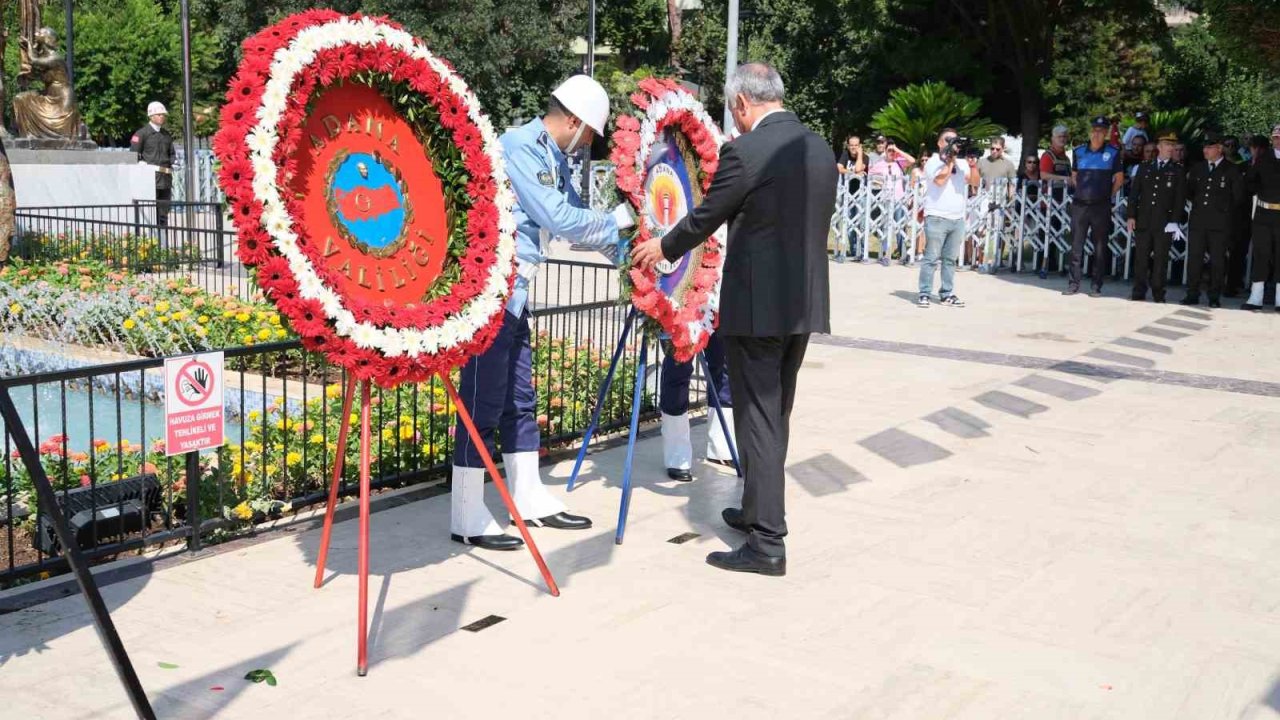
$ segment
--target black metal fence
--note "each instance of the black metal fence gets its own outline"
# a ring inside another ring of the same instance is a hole
[[[88,557],[99,560],[161,544],[187,543],[192,547],[325,501],[340,425],[354,420],[341,417],[343,374],[293,341],[226,349],[227,446],[201,456],[197,470],[163,454],[162,357],[0,379],[16,403],[24,427],[39,448],[39,458],[69,516],[80,514],[81,546]],[[537,418],[545,447],[571,446],[587,426],[629,307],[617,304],[618,276],[612,265],[582,262],[548,262],[531,289]],[[435,382],[377,391],[373,411],[375,488],[397,487],[444,475],[451,463],[454,417],[443,387]],[[6,431],[0,481],[0,588],[67,569],[56,547],[50,545],[28,468],[16,454]],[[601,414],[601,437],[629,425],[639,339],[630,341]],[[655,361],[645,373],[642,418],[655,418],[661,363]],[[342,494],[356,493],[356,443],[349,444]],[[700,371],[691,390],[696,405],[706,405]]]
[[[23,207],[16,210],[16,238],[10,256],[30,261],[100,261],[114,268],[167,278],[184,278],[209,292],[249,299],[254,290],[251,274],[237,261],[235,253],[235,233],[226,216],[223,203],[139,201],[126,205]]]

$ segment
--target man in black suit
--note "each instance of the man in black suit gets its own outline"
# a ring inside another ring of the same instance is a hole
[[[1186,190],[1186,169],[1173,159],[1178,139],[1176,133],[1166,132],[1159,136],[1159,154],[1157,160],[1142,164],[1134,179],[1127,209],[1128,227],[1134,238],[1132,301],[1145,300],[1149,284],[1153,300],[1157,303],[1165,303],[1165,283],[1168,272],[1169,251],[1173,239],[1182,235],[1180,225],[1185,218]]]
[[[726,221],[729,225],[719,328],[725,344],[734,406],[735,430],[745,480],[741,510],[729,507],[721,514],[729,526],[748,534],[747,542],[735,551],[710,553],[708,563],[722,569],[779,576],[785,574],[784,472],[797,376],[811,333],[830,333],[829,289],[826,239],[835,201],[837,176],[832,152],[823,139],[806,128],[794,114],[782,108],[784,88],[777,71],[761,62],[739,66],[725,87],[739,138],[721,147],[720,164],[704,202],[664,235],[637,246],[632,253],[636,265],[648,267],[663,259],[675,260],[702,242]]]
[[[1189,196],[1192,206],[1189,220],[1188,269],[1187,292],[1182,305],[1195,305],[1199,303],[1205,255],[1209,256],[1209,277],[1208,297],[1211,308],[1219,307],[1227,269],[1226,262],[1230,231],[1243,195],[1244,176],[1234,164],[1224,158],[1222,139],[1218,133],[1209,130],[1206,135],[1203,151],[1205,162],[1192,168],[1188,178]]]

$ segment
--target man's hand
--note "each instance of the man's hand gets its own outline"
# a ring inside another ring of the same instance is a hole
[[[654,237],[642,243],[634,245],[631,252],[631,257],[634,265],[643,269],[648,269],[665,258],[662,248],[661,238]]]
[[[1127,220],[1126,224],[1129,232],[1132,233],[1135,231],[1136,225],[1136,219],[1131,218]]]

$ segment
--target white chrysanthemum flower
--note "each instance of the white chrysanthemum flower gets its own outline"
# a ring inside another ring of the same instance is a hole
[[[252,153],[269,158],[275,146],[276,140],[275,133],[260,126],[251,131],[246,138],[246,144]]]
[[[397,357],[405,355],[408,347],[401,331],[390,329],[379,331],[374,331],[381,336],[380,348],[385,355],[392,357]]]
[[[350,336],[352,341],[359,347],[363,349],[376,349],[381,334],[372,326],[364,323],[359,323]]]
[[[300,274],[298,279],[300,295],[305,299],[316,300],[320,299],[324,287],[323,283],[317,275],[312,272],[307,272]]]

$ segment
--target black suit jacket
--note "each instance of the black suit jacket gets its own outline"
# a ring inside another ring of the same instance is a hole
[[[830,331],[828,263],[826,249],[830,220],[835,204],[837,176],[833,152],[822,138],[807,129],[791,111],[769,115],[752,131],[722,146],[719,167],[703,203],[683,218],[662,239],[662,249],[668,260],[677,260],[728,222],[728,237],[721,297],[719,332],[725,335],[767,337]]]
[[[1133,181],[1127,211],[1127,218],[1136,220],[1136,229],[1154,228],[1161,230],[1170,222],[1185,222],[1186,192],[1187,184],[1185,167],[1179,163],[1169,160],[1161,170],[1156,160],[1142,164]]]
[[[1244,196],[1244,176],[1238,167],[1223,159],[1211,173],[1207,162],[1200,163],[1193,167],[1188,178],[1188,194],[1192,207],[1189,222],[1192,229],[1228,230]]]

